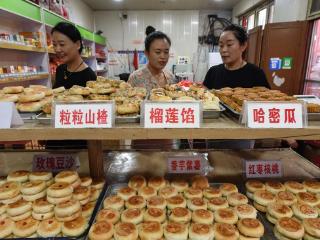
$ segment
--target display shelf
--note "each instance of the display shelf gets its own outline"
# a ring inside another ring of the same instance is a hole
[[[27,76],[22,79],[18,79],[22,77],[17,78],[13,78],[6,80],[0,80],[0,84],[11,83],[17,83],[29,81],[45,79],[49,77],[49,74],[36,74],[38,75]]]
[[[16,128],[0,130],[0,140],[7,141],[26,140],[35,139],[42,140],[77,139],[100,140],[112,140],[135,139],[272,139],[276,138],[283,139],[310,140],[316,140],[320,139],[320,122],[311,122],[309,127],[301,129],[251,129],[239,124],[238,122],[223,115],[221,118],[203,122],[202,128],[192,129],[149,129],[141,127],[140,124],[116,124],[115,128],[107,129],[56,129],[50,126],[42,125],[38,123],[27,123],[24,125]]]
[[[23,51],[36,52],[46,53],[46,49],[44,48],[39,48],[31,46],[21,45],[12,43],[0,42],[0,48],[3,49],[7,49]]]

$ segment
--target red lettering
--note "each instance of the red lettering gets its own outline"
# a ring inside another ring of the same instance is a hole
[[[193,170],[193,164],[192,160],[187,160],[187,164],[186,162],[187,166],[187,170]]]
[[[296,123],[295,116],[295,109],[285,109],[285,123]]]
[[[279,174],[280,173],[279,169],[279,165],[277,163],[274,163],[274,165],[273,163],[271,167],[272,169],[271,168],[272,174]]]
[[[273,109],[269,109],[269,122],[272,123],[279,123],[280,121],[280,109],[272,108]]]
[[[60,121],[59,119],[61,125],[69,125],[71,124],[70,119],[70,117],[71,113],[67,110],[68,111],[61,110],[59,113],[60,119]]]
[[[86,112],[85,117],[85,123],[88,124],[95,124],[95,113],[93,112],[92,111],[90,108],[88,112]]]
[[[194,163],[194,170],[201,170],[201,161],[199,160],[195,160]]]
[[[107,124],[107,119],[108,115],[106,110],[104,109],[99,109],[97,115],[97,121],[99,125],[106,124]]]
[[[256,174],[255,169],[255,165],[253,164],[249,164],[248,171],[249,169],[249,174],[251,175],[255,175]]]
[[[182,123],[195,123],[195,121],[194,110],[190,108],[186,109],[187,108],[183,108],[181,113],[182,119]]]
[[[178,165],[179,165],[179,169],[182,170],[184,170],[186,166],[186,164],[185,160],[179,160]]]
[[[271,173],[271,168],[270,164],[266,163],[264,167],[264,172],[266,175],[270,175]]]
[[[260,123],[264,123],[265,121],[265,113],[262,108],[258,109],[253,109],[254,118],[254,122]]]
[[[256,168],[257,166],[257,172],[260,176],[263,172],[263,165],[261,164],[257,164]]]
[[[36,160],[36,169],[39,170],[44,170],[45,168],[44,164],[45,166],[45,159],[42,157],[38,157]]]
[[[151,123],[163,123],[163,109],[157,108],[152,108],[150,112],[150,117]]]
[[[170,109],[166,109],[166,123],[178,123],[178,109],[176,108],[168,108]]]
[[[171,161],[171,167],[172,171],[176,171],[177,169],[177,162],[178,161],[175,160]]]
[[[82,110],[79,109],[78,111],[76,110],[72,111],[72,123],[75,125],[82,125],[83,123],[83,114]]]

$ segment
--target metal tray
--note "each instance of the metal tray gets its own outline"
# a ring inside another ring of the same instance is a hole
[[[31,122],[35,121],[37,116],[40,113],[38,112],[19,112],[19,114],[24,122]]]
[[[104,198],[104,194],[106,187],[106,183],[105,183],[101,193],[100,194],[98,199],[97,200],[95,207],[91,216],[88,222],[88,225],[86,229],[80,236],[76,237],[57,237],[39,238],[41,237],[33,238],[5,238],[1,240],[13,240],[11,239],[20,240],[28,240],[32,239],[36,240],[40,239],[49,240],[83,240],[87,238],[90,228],[93,223],[95,219],[100,206],[102,201]]]
[[[37,119],[39,123],[46,125],[50,125],[51,123],[51,115],[49,115],[45,113],[42,112],[36,116],[36,120]]]
[[[223,102],[220,100],[220,102],[222,105],[223,106],[224,106],[227,111],[228,112],[233,116],[237,118],[240,118],[241,114],[242,113],[238,112],[232,108],[227,104]]]
[[[220,110],[203,110],[203,119],[216,119],[220,117],[221,113],[225,111],[227,109],[222,105],[220,103]]]
[[[139,123],[140,121],[140,115],[136,115],[134,116],[116,116],[115,121],[117,123]]]
[[[295,95],[293,96],[297,98],[297,99],[302,100],[309,103],[313,103],[320,104],[320,99],[317,97],[313,95]],[[320,113],[308,113],[308,121],[319,121],[320,119]]]

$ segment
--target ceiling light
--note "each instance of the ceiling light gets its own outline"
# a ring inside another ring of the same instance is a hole
[[[124,0],[112,0],[115,2],[122,2]]]
[[[199,22],[197,21],[191,21],[191,24],[194,25],[198,25]]]
[[[170,20],[163,20],[163,24],[169,24],[167,25],[172,24],[172,21]]]
[[[132,21],[131,24],[134,25],[138,25],[138,21]]]

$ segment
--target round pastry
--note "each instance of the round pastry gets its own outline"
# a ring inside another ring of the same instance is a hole
[[[104,204],[104,208],[118,210],[118,211],[122,209],[124,206],[124,201],[121,197],[114,195],[112,196],[110,196],[106,198],[105,199],[103,203]]]
[[[71,221],[65,222],[63,223],[62,228],[62,232],[65,236],[74,237],[81,235],[85,230],[87,226],[87,224],[86,219],[81,216]]]
[[[314,218],[318,217],[318,213],[316,209],[306,204],[302,204],[296,203],[291,206],[294,214],[297,218],[301,219],[310,218]]]
[[[192,221],[198,223],[208,224],[212,224],[214,219],[214,216],[212,212],[207,210],[202,209],[198,209],[198,210],[193,211],[192,216]]]
[[[129,198],[125,203],[126,208],[139,208],[141,209],[145,207],[146,206],[146,202],[144,198],[141,196],[133,196]]]
[[[203,196],[202,190],[201,189],[189,188],[184,191],[184,195],[187,199],[198,198],[202,198]]]
[[[12,172],[8,174],[7,179],[7,181],[18,182],[24,182],[28,181],[30,172],[28,171],[23,170],[19,170],[19,171]]]
[[[214,238],[214,233],[212,225],[208,224],[196,223],[191,224],[191,225],[189,229],[189,238],[193,240],[210,240]]]
[[[105,179],[94,179],[91,184],[91,187],[96,189],[98,190],[102,190],[104,186],[105,182]]]
[[[268,206],[267,205],[274,202],[275,200],[275,195],[270,192],[269,192],[265,190],[260,190],[255,192],[253,198],[254,196],[254,201],[260,205],[264,206]]]
[[[47,196],[55,198],[60,198],[68,196],[72,194],[73,193],[73,189],[71,185],[69,183],[63,182],[57,182],[48,187],[47,192]]]
[[[182,223],[174,222],[168,222],[168,223],[164,225],[164,235],[166,239],[175,240],[187,240],[188,236],[188,229],[186,225]]]
[[[47,181],[46,180],[46,185],[47,187],[51,186],[54,182],[54,179],[53,178],[51,179]]]
[[[301,239],[303,237],[304,233],[304,229],[301,223],[293,218],[289,218],[285,217],[278,220],[275,226],[275,228],[277,231],[277,233],[275,232],[276,237],[279,237],[278,232],[280,235],[280,237],[283,236],[287,238],[297,239]]]
[[[19,112],[37,112],[41,111],[43,104],[42,104],[39,102],[30,102],[20,103],[20,102],[16,104],[16,107]]]
[[[156,190],[158,190],[166,186],[166,179],[165,181],[164,177],[156,176],[158,177],[154,177],[150,178],[148,182],[148,186],[149,186],[155,189]]]
[[[37,231],[39,223],[40,222],[36,220],[31,217],[28,218],[20,221],[15,222],[13,229],[13,233],[15,236],[22,237],[27,237],[33,234]]]
[[[124,201],[126,201],[131,197],[136,195],[136,191],[132,188],[128,187],[124,187],[122,188],[117,191],[117,195],[121,197]]]
[[[77,180],[70,184],[73,188],[74,189],[75,189],[81,186],[81,182],[80,178],[77,178]],[[92,185],[91,188],[93,188]]]
[[[41,221],[44,220],[54,217],[54,212],[42,213],[40,213],[32,212],[32,217],[37,220]]]
[[[229,194],[234,192],[238,192],[238,189],[236,185],[229,183],[225,183],[221,185],[220,188],[221,191],[223,196],[227,196]]]
[[[130,208],[132,209],[127,209],[122,212],[121,217],[121,221],[123,222],[127,222],[132,223],[136,225],[142,222],[143,220],[143,211],[141,209],[137,208]]]
[[[292,205],[297,202],[297,200],[296,196],[292,193],[288,191],[280,191],[282,192],[278,192],[276,196],[276,202],[283,203],[285,205],[291,206]]]
[[[234,210],[230,208],[227,208],[223,209],[219,209],[214,212],[214,218],[216,222],[221,223],[236,224],[237,220],[238,222],[238,217]]]
[[[114,233],[114,237],[116,240],[120,240],[137,239],[138,237],[138,231],[135,225],[131,223],[117,223],[119,224],[115,225]]]
[[[24,183],[21,184],[21,188],[20,190],[22,194],[29,195],[33,195],[42,191],[46,188],[46,184],[45,181],[37,180],[36,181],[32,181]]]
[[[76,85],[74,85],[69,89],[69,93],[72,95],[81,95],[85,96],[90,95],[90,90],[89,88]]]
[[[111,209],[104,209],[100,210],[96,218],[96,221],[102,221],[104,220],[109,222],[113,224],[115,224],[119,221],[120,217],[120,213],[118,211]]]
[[[86,218],[92,217],[91,216],[92,214],[95,206],[95,202],[88,202],[88,203],[82,206],[82,216]]]
[[[150,208],[156,208],[165,209],[167,204],[166,199],[160,196],[154,196],[147,200],[147,207]]]
[[[309,205],[313,207],[319,204],[320,204],[320,198],[317,197],[315,193],[307,192],[300,192],[296,195],[297,197],[297,199],[299,203],[301,203]]]
[[[77,172],[75,171],[62,171],[58,173],[55,177],[55,181],[56,183],[60,182],[67,183],[71,184],[78,180],[79,176]]]
[[[88,203],[89,201],[90,203],[90,197],[87,198],[79,201],[81,205],[84,205]]]
[[[282,183],[274,181],[267,181],[265,184],[266,190],[274,194],[277,194],[278,192],[285,191],[286,189],[284,185]]]
[[[220,188],[209,187],[204,189],[203,190],[203,196],[208,199],[210,199],[218,197],[222,197],[222,193],[220,189]]]
[[[154,221],[162,223],[166,220],[166,214],[165,210],[157,208],[148,208],[144,213],[144,221]]]
[[[78,200],[72,200],[74,199],[70,200],[57,204],[54,209],[55,215],[59,217],[66,217],[71,215],[81,210],[81,206]]]
[[[20,200],[21,198],[22,200],[22,196],[18,194],[19,195],[17,195],[14,197],[7,199],[2,200],[1,203],[8,205],[9,204],[14,203]]]
[[[64,217],[60,217],[56,215],[55,218],[60,222],[67,222],[72,221],[76,219],[81,216],[82,216],[81,210],[79,210],[79,211],[69,216]]]
[[[214,211],[218,210],[219,209],[228,208],[229,206],[228,202],[225,198],[221,197],[217,197],[219,198],[213,198],[209,200],[207,204],[208,204],[208,209]]]
[[[75,188],[73,192],[73,199],[79,200],[80,201],[86,199],[88,199],[90,196],[91,192],[89,187],[85,187],[82,186]]]
[[[90,201],[95,201],[99,198],[100,192],[102,190],[99,190],[95,188],[91,187],[90,190],[90,197],[89,201],[92,202]]]
[[[160,196],[166,199],[177,195],[178,193],[177,189],[171,186],[167,186],[159,190],[159,196]]]
[[[320,183],[319,181],[311,180],[306,180],[308,181],[304,181],[303,184],[307,190],[308,192],[315,193],[320,193]]]
[[[29,180],[32,181],[48,181],[52,179],[53,177],[51,172],[31,172],[29,175]]]
[[[229,205],[234,206],[242,205],[243,204],[247,204],[248,202],[248,198],[244,195],[240,193],[236,192],[235,192],[228,194],[227,199],[227,200],[229,204]]]
[[[14,222],[12,220],[8,218],[5,218],[0,220],[0,238],[6,238],[11,234],[12,234],[14,226]]]
[[[163,235],[163,230],[161,224],[158,222],[153,222],[150,221],[142,223],[139,227],[139,233],[140,239],[161,239]]]
[[[37,230],[37,234],[41,237],[46,238],[52,237],[56,237],[61,231],[61,223],[59,222],[54,218],[50,218],[42,221],[40,223]]]
[[[60,87],[52,89],[54,94],[61,93],[65,91],[66,90],[65,87],[61,86],[63,87]]]
[[[6,211],[7,207],[8,206],[2,203],[0,203],[0,215],[4,214]]]
[[[285,217],[291,218],[293,216],[293,212],[290,207],[280,203],[272,203],[267,206],[267,218],[271,223],[276,224],[277,219],[279,219]]]
[[[89,239],[92,240],[99,240],[112,239],[113,233],[114,233],[114,229],[113,225],[109,222],[105,221],[99,221],[92,225],[89,232]]]
[[[192,188],[197,188],[202,190],[209,187],[209,183],[207,178],[203,176],[199,175],[197,175],[193,177],[191,181]]]
[[[7,210],[8,215],[11,216],[17,216],[25,213],[26,212],[30,211],[32,208],[32,206],[30,202],[25,201],[25,200],[22,199],[14,203],[8,205]]]
[[[306,192],[306,189],[303,184],[300,183],[295,181],[286,181],[288,182],[284,182],[286,183],[284,184],[287,190],[295,194],[299,193],[300,192]]]
[[[1,94],[0,92],[0,102],[18,102],[19,99],[19,95],[17,94]]]
[[[139,195],[146,199],[149,199],[150,197],[157,196],[157,192],[154,188],[150,186],[145,186],[147,187],[143,187],[138,190],[138,195]]]
[[[46,189],[45,189],[41,192],[37,193],[33,195],[22,195],[22,198],[27,201],[32,202],[38,199],[42,198],[46,196]]]
[[[6,182],[0,185],[0,200],[4,200],[16,197],[20,192],[20,188],[19,183],[15,182]]]
[[[22,86],[8,86],[6,87],[5,87],[1,90],[3,90],[3,93],[8,94],[13,94],[22,93],[24,91],[24,87]]]
[[[245,218],[240,220],[239,220],[237,224],[238,229],[241,234],[247,237],[257,238],[261,238],[264,234],[264,227],[260,221],[256,219],[249,218]]]
[[[92,183],[92,178],[90,177],[82,177],[80,178],[81,182],[81,186],[85,187],[89,187]]]
[[[177,208],[172,209],[170,214],[169,216],[169,220],[174,222],[187,223],[190,221],[192,216],[190,210],[189,210],[186,208],[177,207]]]
[[[171,182],[171,186],[172,186],[177,189],[178,192],[181,193],[179,192],[184,192],[189,186],[188,182],[187,182],[183,180],[175,180]]]
[[[247,190],[247,191],[246,195],[251,199],[253,199],[253,193],[256,191],[261,190],[265,190],[265,186],[261,181],[253,180],[248,180],[245,185]]]
[[[319,238],[320,240],[320,218],[311,218],[307,219],[304,219],[303,221],[303,225],[306,233],[310,235],[315,238]]]
[[[45,93],[44,92],[36,91],[31,91],[33,92],[25,93],[21,93],[19,96],[19,102],[22,103],[35,102],[40,100],[44,98],[45,97]]]
[[[218,240],[238,240],[239,236],[239,233],[237,229],[234,225],[230,224],[222,223],[215,223],[214,226],[214,231],[215,239]]]
[[[207,208],[207,201],[201,198],[191,198],[193,199],[188,199],[187,204],[188,208],[193,211],[194,211],[198,209],[202,209],[206,210]]]
[[[320,204],[314,207],[317,209],[319,215],[320,217]]]
[[[131,177],[129,181],[128,186],[136,190],[137,190],[145,186],[146,186],[146,180],[143,176],[139,175],[134,175],[136,176]]]
[[[178,195],[171,197],[167,199],[166,198],[167,204],[168,209],[172,209],[178,207],[184,207],[182,208],[186,207],[187,203],[187,202],[181,195]]]
[[[30,211],[26,212],[22,213],[24,214],[13,216],[9,216],[12,220],[16,222],[16,221],[20,221],[28,218],[32,215],[32,212]]]
[[[74,102],[83,101],[84,99],[82,95],[65,95],[64,94],[56,96],[56,100],[58,101],[67,102]]]
[[[235,211],[238,216],[239,219],[248,218],[256,218],[257,216],[257,210],[252,206],[248,204],[242,204],[244,205],[239,205],[234,208]]]
[[[0,176],[0,185],[7,182],[7,176]]]
[[[56,197],[51,197],[47,195],[47,198],[46,198],[48,202],[55,205],[61,203],[66,202],[64,201],[68,201],[72,199],[72,195],[69,195],[64,197],[54,198]]]

